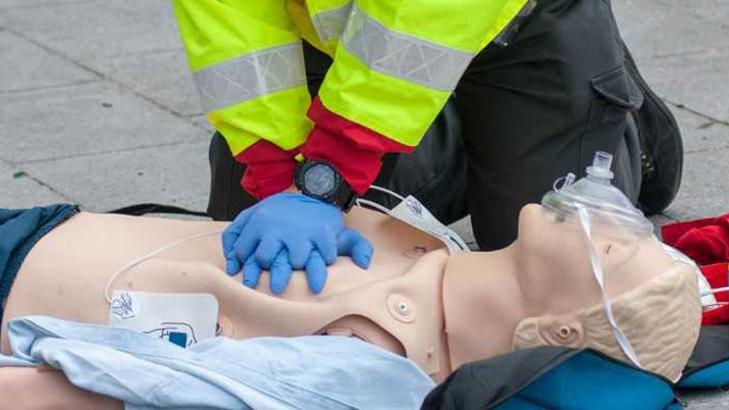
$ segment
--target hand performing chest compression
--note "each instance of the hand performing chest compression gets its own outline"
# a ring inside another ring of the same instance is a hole
[[[286,289],[294,270],[305,270],[310,291],[318,294],[324,287],[327,277],[327,267],[335,262],[338,256],[350,256],[355,264],[364,270],[369,267],[373,252],[372,244],[357,231],[348,228],[344,225],[342,211],[333,205],[305,195],[285,192],[271,196],[239,214],[224,232],[222,238],[223,249],[226,260],[226,272],[232,276],[243,270],[243,283],[250,287],[256,287],[263,269],[270,272],[271,291],[279,295]]]

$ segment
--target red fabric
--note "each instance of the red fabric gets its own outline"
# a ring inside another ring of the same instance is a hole
[[[699,220],[668,225],[661,229],[664,242],[678,249],[697,262],[701,266],[724,262],[729,262],[729,213],[720,217],[703,219]]]
[[[679,222],[665,225],[661,228],[661,236],[663,241],[670,246],[676,247],[676,243],[682,235],[683,236],[687,231],[696,228],[701,228],[705,226],[716,224],[718,218],[714,217],[707,218],[690,221]]]
[[[676,248],[694,260],[701,267],[701,271],[713,289],[729,287],[729,214],[718,217],[702,219],[665,225],[661,230],[662,238],[665,243]],[[714,293],[718,303],[715,307],[706,307],[702,315],[702,325],[715,325],[729,323],[729,291]]]
[[[379,174],[382,164],[381,160],[383,155],[390,152],[412,152],[414,148],[399,143],[363,126],[342,117],[328,110],[316,97],[309,108],[308,115],[315,125],[302,149],[302,153],[306,158],[326,162],[332,165],[343,177],[354,191],[359,195],[363,195],[369,188]]]
[[[293,184],[296,162],[294,158],[298,153],[300,149],[286,151],[265,140],[260,140],[235,157],[236,161],[247,164],[245,172],[241,182],[243,188],[259,200],[283,191]]]

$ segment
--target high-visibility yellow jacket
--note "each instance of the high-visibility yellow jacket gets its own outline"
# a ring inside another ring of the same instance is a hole
[[[263,138],[286,151],[304,144],[313,125],[305,114],[311,102],[307,91],[301,41],[302,37],[334,58],[319,93],[320,101],[327,110],[408,147],[416,146],[449,97],[472,58],[503,30],[522,8],[528,0],[172,0],[187,56],[208,118],[212,125],[224,135],[235,156]]]

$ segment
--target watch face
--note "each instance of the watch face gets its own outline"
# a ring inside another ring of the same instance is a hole
[[[332,194],[335,188],[336,178],[334,170],[326,164],[317,164],[306,170],[304,177],[304,186],[310,194],[324,197]]]

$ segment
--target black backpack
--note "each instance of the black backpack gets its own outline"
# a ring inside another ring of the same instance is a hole
[[[675,197],[679,189],[682,175],[683,163],[683,145],[679,127],[673,115],[663,101],[655,94],[642,77],[627,47],[623,42],[625,54],[625,66],[629,74],[644,95],[643,105],[637,110],[631,111],[629,115],[627,133],[636,133],[640,144],[640,158],[642,170],[642,182],[638,202],[640,207],[646,214],[651,215],[659,213],[669,206]]]

